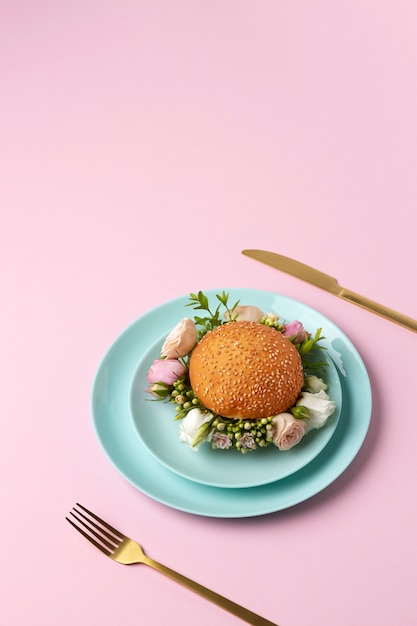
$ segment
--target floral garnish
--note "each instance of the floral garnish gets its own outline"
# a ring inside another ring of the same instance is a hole
[[[299,420],[290,413],[285,412],[273,417],[272,422],[273,425],[272,438],[273,443],[282,451],[288,450],[300,442],[306,432],[306,420]]]
[[[216,294],[216,297],[219,303],[214,311],[211,310],[207,296],[200,290],[197,294],[191,293],[189,297],[190,302],[184,306],[191,306],[196,310],[206,311],[207,315],[203,317],[197,316],[194,317],[194,321],[196,325],[202,327],[198,331],[198,339],[200,340],[206,333],[225,322],[220,317],[220,309],[222,305],[225,307],[227,316],[230,322],[231,321],[235,320],[234,311],[240,302],[238,301],[230,308],[228,302],[229,295],[223,291],[222,294]]]
[[[170,386],[181,376],[186,372],[186,366],[177,359],[168,358],[166,359],[156,359],[149,370],[147,376],[148,383],[164,383]]]
[[[185,418],[181,421],[179,436],[182,441],[188,444],[196,450],[198,449],[198,445],[204,440],[210,428],[209,423],[213,417],[209,413],[196,408],[193,409],[189,411]]]
[[[228,293],[215,294],[218,303],[214,309],[205,294],[200,292],[190,294],[188,306],[202,313],[194,315],[194,320],[184,317],[168,335],[162,347],[160,358],[154,360],[147,374],[148,386],[147,390],[153,399],[169,401],[175,405],[175,419],[180,421],[179,438],[195,450],[204,442],[210,443],[213,448],[223,450],[236,449],[244,454],[255,449],[274,445],[281,451],[289,450],[300,442],[306,434],[313,429],[322,428],[335,410],[335,403],[328,397],[326,384],[318,374],[329,364],[320,358],[321,351],[327,349],[319,344],[324,338],[319,327],[313,335],[307,331],[300,320],[285,322],[273,313],[265,313],[254,305],[241,305],[239,300],[231,305]],[[190,384],[188,369],[189,358],[194,348],[204,335],[223,324],[234,323],[239,321],[250,321],[274,328],[290,340],[299,353],[303,365],[304,379],[303,386],[295,404],[284,413],[259,419],[238,419],[226,418],[209,411],[196,396]]]
[[[308,420],[306,420],[307,432],[312,429],[321,427],[326,423],[327,419],[335,410],[335,404],[329,397],[325,391],[322,388],[319,392],[313,393],[305,391],[301,392],[297,405],[301,406],[308,411]]]
[[[307,334],[301,322],[297,320],[295,320],[290,323],[284,325],[284,329],[282,334],[296,344],[300,344],[304,342],[307,338]]]
[[[161,354],[167,358],[177,358],[186,356],[194,347],[198,340],[196,325],[188,318],[183,318],[168,335],[162,347]]]

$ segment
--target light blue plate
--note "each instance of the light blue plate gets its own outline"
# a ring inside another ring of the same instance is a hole
[[[309,432],[297,446],[288,451],[283,452],[273,445],[263,449],[259,448],[244,455],[235,449],[229,450],[213,450],[210,444],[201,444],[197,452],[179,440],[179,422],[175,420],[175,406],[171,403],[152,401],[146,391],[147,384],[146,375],[154,359],[159,357],[165,334],[148,350],[140,361],[131,386],[130,402],[133,421],[138,434],[143,444],[152,455],[169,469],[184,477],[206,485],[225,488],[245,488],[257,486],[277,481],[294,473],[312,461],[326,446],[336,429],[341,410],[342,402],[341,383],[335,366],[324,352],[324,356],[328,363],[323,378],[328,385],[328,392],[337,408],[323,428]],[[183,316],[193,316],[193,309],[185,309]],[[173,319],[173,326],[182,319]],[[310,331],[314,334],[317,328],[311,328]]]
[[[368,430],[371,417],[372,399],[369,378],[361,357],[344,333],[320,313],[297,301],[270,292],[246,289],[228,289],[232,302],[240,299],[241,303],[255,304],[265,312],[275,311],[284,319],[300,319],[309,328],[323,327],[324,343],[339,375],[342,392],[342,408],[336,429],[329,442],[311,462],[291,475],[271,483],[247,488],[229,489],[205,485],[193,480],[189,480],[170,470],[150,454],[138,435],[129,409],[132,384],[142,358],[175,324],[175,320],[192,314],[192,309],[184,309],[188,295],[162,305],[141,317],[122,333],[108,351],[98,369],[92,390],[92,405],[93,423],[97,437],[107,457],[123,477],[148,496],[168,506],[190,513],[219,518],[240,518],[267,514],[293,506],[313,496],[331,484],[352,462],[362,445]],[[220,290],[205,291],[208,298],[213,298]],[[250,460],[251,452],[240,460]],[[201,449],[196,453],[190,451],[193,457],[200,454]],[[167,423],[172,423],[168,416]]]

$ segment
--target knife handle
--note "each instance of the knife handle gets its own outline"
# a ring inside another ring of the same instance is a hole
[[[383,305],[377,303],[367,298],[349,290],[343,288],[339,294],[341,298],[351,302],[386,319],[402,326],[417,333],[417,321],[393,310]]]

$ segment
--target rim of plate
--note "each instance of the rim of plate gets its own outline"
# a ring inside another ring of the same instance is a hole
[[[137,365],[137,352],[141,347],[144,333],[152,337],[155,311],[159,313],[161,326],[156,336],[170,331],[170,324],[164,323],[168,305],[176,304],[181,311],[188,296],[182,296],[161,304],[142,315],[123,330],[106,351],[94,376],[91,397],[92,425],[99,444],[108,460],[122,477],[143,494],[164,505],[186,513],[218,518],[244,518],[271,514],[297,505],[313,497],[328,487],[351,465],[362,446],[370,426],[372,414],[372,391],[368,373],[361,356],[346,334],[331,320],[321,312],[298,300],[270,291],[247,288],[229,288],[229,293],[234,297],[258,297],[296,307],[317,315],[332,346],[332,359],[343,376],[341,380],[345,402],[341,413],[347,413],[344,428],[339,427],[322,453],[305,468],[283,480],[259,487],[229,490],[206,486],[185,479],[166,469],[149,454],[136,435],[129,411],[128,398],[131,378]],[[223,290],[209,289],[205,293],[218,293]],[[350,372],[346,379],[345,364]]]

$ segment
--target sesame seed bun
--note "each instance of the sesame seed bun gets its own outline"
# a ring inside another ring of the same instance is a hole
[[[224,324],[206,334],[194,349],[190,357],[189,372],[192,389],[203,405],[216,414],[230,418],[258,419],[278,414],[293,406],[302,388],[304,377],[300,355],[292,343],[277,330],[255,322],[237,321]]]

